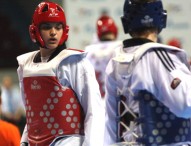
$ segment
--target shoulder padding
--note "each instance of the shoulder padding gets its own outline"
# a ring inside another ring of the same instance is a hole
[[[157,43],[154,43],[150,42],[152,43],[147,43],[142,45],[135,51],[131,53],[121,53],[117,54],[117,55],[114,59],[115,61],[120,62],[125,62],[123,63],[128,62],[126,63],[131,62],[133,62],[131,61],[137,62],[143,55],[144,54],[148,51],[153,50],[158,48],[162,48],[166,50],[172,50],[181,51],[185,51],[176,47],[166,45]]]

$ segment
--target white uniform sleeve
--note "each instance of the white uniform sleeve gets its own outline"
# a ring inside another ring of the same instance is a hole
[[[158,99],[165,105],[169,108],[171,112],[172,112],[179,117],[187,118],[191,118],[191,73],[188,67],[185,65],[186,63],[181,61],[175,54],[169,53],[168,53],[174,65],[173,67],[172,63],[167,63],[167,68],[166,66],[165,68],[158,56],[155,55],[152,59],[153,60],[151,64],[150,63],[153,80],[156,86],[155,91],[153,91],[153,92]],[[176,88],[172,89],[172,84],[177,84]],[[167,70],[168,67],[170,71]],[[176,82],[180,82],[179,84]]]
[[[99,90],[99,87],[95,77],[95,73],[93,67],[90,63],[90,62],[85,59],[87,58],[82,58],[82,56],[75,55],[70,57],[69,57],[62,62],[59,67],[59,81],[60,79],[62,85],[71,86],[77,95],[85,113],[85,121],[84,125],[85,131],[85,139],[83,143],[83,146],[103,146],[104,130],[105,114],[104,101],[101,97]]]

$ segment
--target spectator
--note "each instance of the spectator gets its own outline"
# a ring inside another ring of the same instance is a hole
[[[17,127],[14,125],[6,121],[0,119],[0,146],[20,146],[20,135],[18,127]],[[1,111],[2,108],[1,105],[2,107],[1,90],[0,93],[0,117],[2,113],[2,109]]]
[[[1,86],[2,92],[2,119],[11,123],[19,127],[20,132],[21,134],[23,130],[26,122],[25,121],[25,114],[24,105],[22,101],[20,92],[19,88],[20,87],[13,84],[12,77],[10,76],[4,76],[2,82],[2,88]]]

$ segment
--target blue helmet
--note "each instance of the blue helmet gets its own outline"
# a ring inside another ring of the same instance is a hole
[[[166,27],[166,24],[167,14],[166,10],[163,10],[163,6],[161,1],[159,0],[158,0],[154,2],[149,2],[141,3],[135,2],[132,0],[125,0],[123,12],[123,16],[121,18],[122,23],[124,30],[125,33],[128,33],[135,30],[143,28],[149,28],[153,27],[158,28],[159,32],[164,28]]]

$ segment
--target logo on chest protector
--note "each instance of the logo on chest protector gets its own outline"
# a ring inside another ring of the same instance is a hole
[[[177,87],[181,82],[182,81],[178,78],[177,78],[173,79],[173,80],[171,84],[171,88],[173,89],[177,88]]]
[[[31,85],[31,89],[33,90],[37,90],[41,89],[41,87],[35,79]]]

